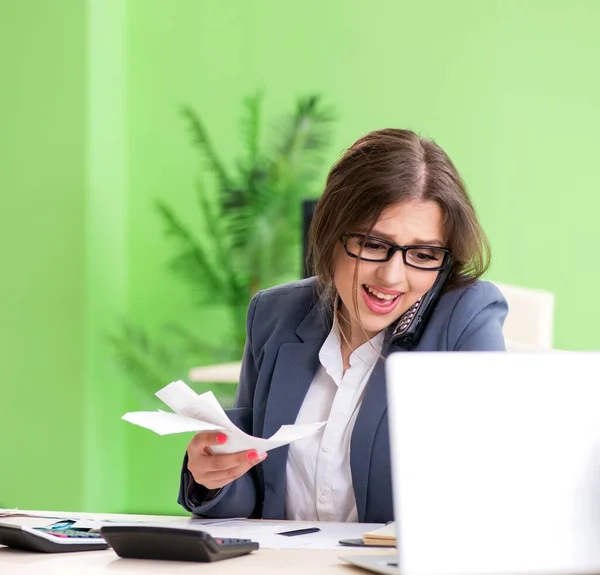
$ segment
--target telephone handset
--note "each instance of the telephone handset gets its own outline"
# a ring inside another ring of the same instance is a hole
[[[405,349],[409,349],[415,346],[418,342],[440,297],[445,283],[452,270],[452,260],[450,260],[444,269],[442,269],[431,288],[399,318],[391,337],[391,343],[397,346]]]

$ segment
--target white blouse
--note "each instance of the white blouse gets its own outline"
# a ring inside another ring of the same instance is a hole
[[[290,444],[286,472],[286,519],[316,521],[357,522],[358,518],[350,465],[350,445],[352,432],[368,380],[381,351],[384,337],[384,330],[354,351],[349,358],[350,366],[344,374],[341,352],[341,343],[338,328],[335,322],[319,353],[320,364],[298,414],[296,423],[301,424],[328,420],[326,424],[318,433]]]

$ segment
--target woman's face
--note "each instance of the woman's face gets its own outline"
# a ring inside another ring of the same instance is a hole
[[[352,346],[356,347],[365,341],[361,323],[369,338],[374,336],[394,322],[412,305],[431,288],[439,272],[435,271],[415,269],[404,265],[402,251],[396,251],[388,262],[370,262],[356,259],[348,256],[341,241],[336,248],[334,282],[342,303],[344,316],[350,320]],[[438,204],[430,201],[413,201],[394,205],[384,210],[369,235],[400,245],[424,245],[443,246],[443,214]],[[359,316],[357,316],[353,299],[354,273],[358,265],[357,283],[356,287]],[[356,230],[356,234],[365,230]]]

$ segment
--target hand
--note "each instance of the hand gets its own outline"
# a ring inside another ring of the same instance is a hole
[[[267,453],[258,454],[256,450],[244,451],[232,454],[218,455],[212,452],[211,445],[223,445],[227,440],[227,436],[222,433],[206,433],[197,433],[187,447],[188,461],[187,467],[196,482],[210,490],[221,488],[242,476],[252,467],[266,459]]]

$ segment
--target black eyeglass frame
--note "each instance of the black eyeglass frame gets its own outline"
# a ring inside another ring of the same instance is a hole
[[[401,246],[380,238],[363,234],[354,233],[341,235],[340,239],[348,256],[364,261],[379,263],[389,262],[397,250],[402,252],[403,261],[406,266],[423,271],[439,271],[444,269],[452,262],[451,253],[449,249],[437,246],[417,245],[409,245]],[[352,237],[367,239],[371,239],[383,244],[389,246],[386,259],[371,259],[353,253],[348,250],[347,245],[348,239]],[[412,249],[434,249],[444,252],[444,260],[440,266],[432,267],[420,267],[408,262],[406,256],[407,251]]]

